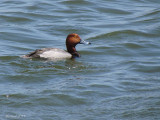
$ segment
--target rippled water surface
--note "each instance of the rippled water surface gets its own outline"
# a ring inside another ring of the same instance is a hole
[[[0,76],[0,120],[90,120],[160,120],[160,0],[126,0],[124,1],[118,0],[59,0],[55,1],[51,0],[1,0],[0,3]],[[93,44],[88,46],[78,45],[77,49],[82,57],[72,60],[54,61],[31,59],[26,59],[19,57],[39,48],[50,47],[65,48],[65,38],[70,33],[78,33],[84,39]]]

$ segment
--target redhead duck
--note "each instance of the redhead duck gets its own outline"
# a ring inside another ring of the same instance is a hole
[[[69,34],[66,39],[66,45],[67,51],[63,50],[64,49],[54,48],[46,48],[38,49],[33,52],[29,53],[31,54],[24,55],[25,58],[41,58],[56,59],[60,59],[71,58],[80,57],[80,55],[76,50],[76,48],[75,48],[77,44],[92,44],[89,42],[87,42],[81,39],[79,35],[75,33],[71,33],[73,34]]]

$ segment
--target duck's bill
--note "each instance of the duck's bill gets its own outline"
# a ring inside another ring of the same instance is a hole
[[[80,44],[84,44],[88,45],[92,43],[88,42],[87,42],[83,40],[82,41],[81,39]]]

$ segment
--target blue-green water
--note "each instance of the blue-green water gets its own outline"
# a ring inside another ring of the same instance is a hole
[[[3,120],[159,120],[160,118],[160,0],[127,0],[123,1],[117,0],[99,0],[95,1],[83,0],[59,0],[55,1],[49,0],[1,0],[0,3],[0,119]],[[84,39],[93,44],[88,46],[78,45],[77,50],[81,54],[80,58],[72,60],[57,61],[33,60],[21,58],[20,56],[26,54],[39,48],[50,47],[65,48],[65,39],[68,33],[78,33]]]

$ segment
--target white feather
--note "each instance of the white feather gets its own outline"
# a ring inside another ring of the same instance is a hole
[[[52,49],[48,51],[46,51],[41,54],[40,53],[40,57],[45,58],[54,59],[58,59],[71,58],[72,56],[72,55],[64,50],[60,49],[55,49],[57,48],[53,49]]]

